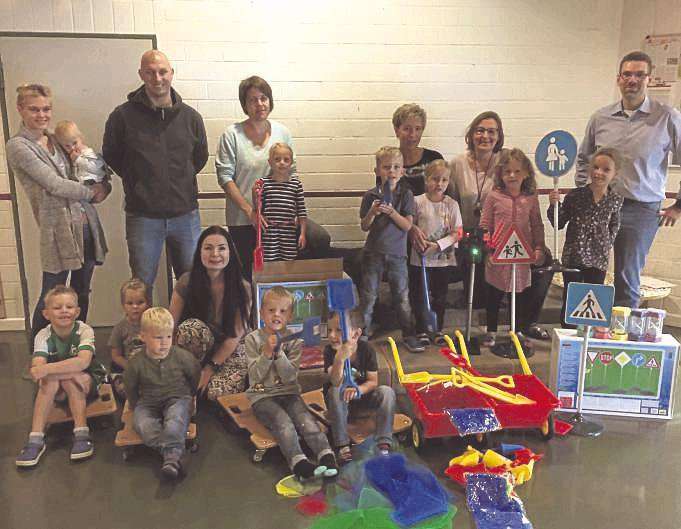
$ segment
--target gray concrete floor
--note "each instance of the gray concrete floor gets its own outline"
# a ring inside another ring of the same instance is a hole
[[[12,529],[85,527],[98,529],[159,528],[299,529],[309,527],[313,522],[294,511],[295,501],[277,496],[273,485],[288,472],[279,451],[270,451],[261,465],[250,463],[252,448],[245,433],[230,433],[214,410],[204,406],[198,414],[199,452],[190,456],[189,476],[174,485],[159,481],[158,457],[148,451],[125,463],[112,443],[119,422],[108,425],[99,420],[92,421],[96,453],[91,460],[75,464],[69,462],[70,427],[54,427],[48,434],[48,449],[37,469],[20,471],[13,462],[27,435],[30,424],[33,384],[20,376],[28,361],[26,341],[21,333],[0,334],[0,528]],[[573,529],[577,527],[605,529],[678,529],[681,525],[681,450],[681,422],[678,411],[672,422],[601,419],[607,430],[599,439],[568,437],[544,442],[533,432],[505,432],[496,434],[494,441],[521,443],[546,456],[535,467],[534,479],[516,489],[536,529]],[[475,527],[465,505],[464,491],[442,476],[448,460],[466,448],[461,439],[450,439],[427,446],[424,454],[416,455],[412,448],[403,448],[410,460],[427,465],[453,493],[459,511],[452,526],[462,529]],[[446,363],[434,349],[422,355],[403,354],[407,370],[445,368]],[[500,361],[487,352],[472,361],[485,372],[507,373],[519,370],[511,361]],[[536,355],[529,361],[538,376],[546,380],[549,364],[548,343],[535,342]],[[106,343],[109,329],[98,329],[98,343]],[[381,376],[387,378],[388,367],[382,359]]]

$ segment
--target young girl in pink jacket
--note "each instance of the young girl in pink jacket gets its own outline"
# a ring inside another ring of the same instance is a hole
[[[539,207],[534,169],[530,160],[519,148],[502,151],[494,176],[495,187],[485,200],[480,221],[480,226],[487,229],[494,237],[500,236],[499,230],[506,231],[512,225],[531,247],[537,264],[544,261],[544,229]],[[504,294],[511,291],[512,271],[512,264],[494,264],[488,259],[485,270],[485,277],[488,289],[487,302],[487,333],[482,344],[489,347],[494,345],[498,322],[499,307]],[[516,328],[522,332],[533,322],[528,322],[525,308],[528,304],[527,296],[531,282],[531,264],[516,264],[516,314]]]

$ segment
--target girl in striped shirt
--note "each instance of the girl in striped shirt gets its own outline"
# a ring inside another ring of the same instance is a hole
[[[271,148],[269,154],[269,162],[272,172],[265,178],[262,193],[262,216],[261,220],[263,231],[262,240],[265,261],[296,260],[298,249],[303,249],[306,244],[306,221],[307,217],[302,184],[297,177],[290,174],[293,161],[293,152],[290,146],[284,143],[275,143]]]

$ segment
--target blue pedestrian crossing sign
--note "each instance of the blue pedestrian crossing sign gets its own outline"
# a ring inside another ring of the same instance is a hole
[[[603,326],[609,326],[610,324],[614,295],[614,287],[610,285],[605,285],[573,282],[568,284],[565,318],[565,323],[576,325]]]
[[[543,174],[550,177],[559,177],[564,175],[570,171],[576,160],[577,154],[577,142],[573,135],[566,131],[562,130],[555,130],[545,135],[540,141],[535,150],[535,163],[539,171]]]

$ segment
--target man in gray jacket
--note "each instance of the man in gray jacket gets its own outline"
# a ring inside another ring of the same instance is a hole
[[[142,55],[139,73],[144,85],[128,95],[128,101],[116,108],[107,119],[103,142],[103,158],[122,179],[125,194],[126,236],[132,275],[141,279],[150,287],[154,282],[163,245],[167,241],[168,255],[176,277],[191,268],[192,258],[200,232],[197,174],[204,166],[208,158],[206,133],[203,121],[198,112],[183,102],[180,95],[171,87],[174,71],[164,53],[151,49]]]

